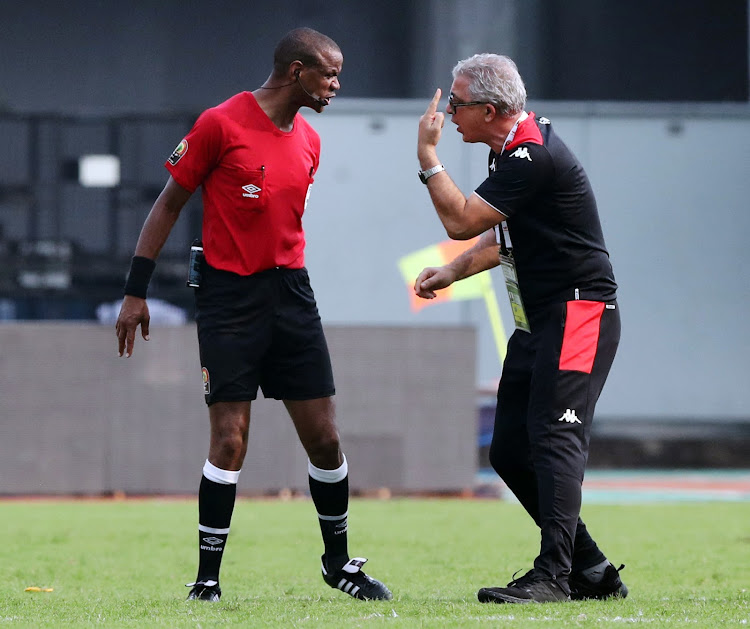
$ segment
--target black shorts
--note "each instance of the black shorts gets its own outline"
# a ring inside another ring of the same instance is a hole
[[[219,401],[240,401],[256,399],[259,385],[266,399],[305,400],[332,396],[335,392],[330,356],[314,296],[306,269],[270,269],[246,277],[213,268],[204,263],[201,285],[195,292],[197,329],[206,403],[210,405]]]

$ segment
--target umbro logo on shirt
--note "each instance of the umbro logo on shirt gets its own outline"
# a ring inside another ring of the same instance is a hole
[[[510,157],[524,158],[530,160],[528,161],[533,161],[529,154],[527,147],[518,147],[515,152],[510,155]]]
[[[255,198],[259,197],[258,193],[262,190],[253,184],[249,184],[241,187],[246,192],[243,192],[243,197]]]

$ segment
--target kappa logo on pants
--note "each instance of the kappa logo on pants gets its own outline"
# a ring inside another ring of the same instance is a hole
[[[559,419],[557,420],[561,422],[564,421],[570,423],[583,423],[577,418],[575,410],[567,409]]]

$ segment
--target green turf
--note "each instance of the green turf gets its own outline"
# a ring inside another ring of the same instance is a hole
[[[4,531],[0,551],[3,578],[0,599],[0,625],[35,627],[81,626],[132,627],[171,627],[264,626],[287,627],[591,627],[637,625],[652,627],[697,627],[748,626],[750,618],[750,503],[660,504],[618,506],[594,505],[584,507],[583,517],[612,562],[628,564],[623,576],[632,594],[625,600],[516,606],[478,604],[475,593],[480,586],[504,585],[516,570],[527,571],[538,549],[538,533],[520,506],[492,500],[353,500],[350,506],[350,543],[352,554],[370,557],[366,570],[387,583],[394,593],[394,601],[362,603],[324,585],[318,571],[321,546],[315,510],[309,500],[276,501],[242,500],[237,503],[222,576],[223,597],[220,603],[185,602],[185,583],[195,578],[197,508],[194,500],[153,500],[135,501],[5,501],[0,504]],[[27,586],[52,587],[54,592],[24,592]]]

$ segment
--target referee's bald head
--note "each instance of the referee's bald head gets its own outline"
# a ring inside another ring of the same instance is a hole
[[[274,50],[274,73],[283,74],[294,60],[300,61],[307,66],[314,66],[320,63],[320,53],[324,51],[331,51],[340,52],[339,46],[329,37],[313,29],[306,27],[290,30],[279,42]]]

